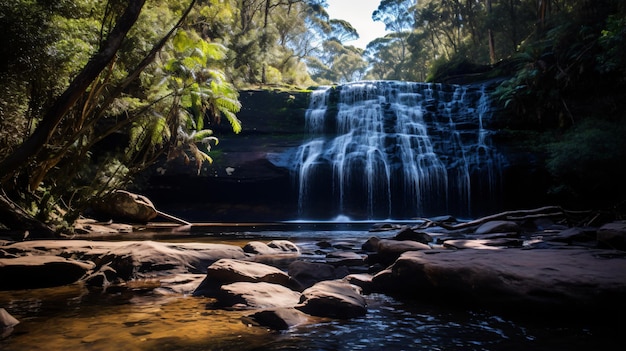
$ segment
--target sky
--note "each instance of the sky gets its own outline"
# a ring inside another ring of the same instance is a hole
[[[374,22],[372,19],[372,14],[378,7],[380,0],[327,0],[328,5],[327,12],[332,19],[340,19],[348,21],[357,31],[359,35],[359,39],[355,41],[346,41],[344,44],[357,46],[364,49],[369,42],[377,38],[385,35],[384,23],[380,22]]]

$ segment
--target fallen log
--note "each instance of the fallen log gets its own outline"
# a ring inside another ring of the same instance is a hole
[[[519,210],[507,211],[487,216],[474,220],[452,225],[442,222],[426,220],[425,225],[428,227],[435,225],[448,230],[456,230],[479,226],[489,221],[502,220],[515,220],[517,221],[527,219],[531,219],[561,216],[565,216],[566,212],[559,206],[547,206],[541,208],[526,210]]]
[[[181,224],[185,226],[191,226],[192,224],[182,219],[169,214],[165,213],[161,211],[157,210],[157,215],[158,215],[164,218],[175,222],[179,224]]]

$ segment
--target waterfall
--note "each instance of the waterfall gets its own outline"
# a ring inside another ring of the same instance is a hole
[[[293,172],[298,189],[298,207],[301,218],[327,219],[342,215],[355,219],[405,219],[428,215],[451,214],[470,217],[474,206],[483,199],[494,199],[498,189],[501,158],[489,143],[490,132],[484,128],[483,120],[490,118],[490,100],[484,88],[477,89],[464,86],[392,81],[368,81],[345,84],[335,87],[322,87],[312,92],[310,106],[306,113],[307,138],[297,151]]]

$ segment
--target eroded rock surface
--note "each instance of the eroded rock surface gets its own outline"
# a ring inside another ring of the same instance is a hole
[[[330,280],[320,282],[307,289],[302,292],[300,303],[297,308],[305,313],[316,316],[338,318],[342,319],[358,317],[366,314],[367,310],[367,305],[365,300],[361,294],[361,288],[341,280]]]

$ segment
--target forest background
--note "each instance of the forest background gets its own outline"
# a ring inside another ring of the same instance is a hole
[[[244,128],[237,119],[239,91],[252,88],[308,89],[313,86],[369,79],[451,82],[498,79],[494,97],[501,108],[500,125],[512,138],[535,152],[546,154],[544,164],[556,181],[552,190],[565,198],[619,212],[626,195],[625,87],[626,79],[626,3],[615,0],[382,0],[371,18],[385,24],[388,34],[369,43],[365,49],[345,44],[359,35],[349,22],[328,17],[326,0],[0,0],[0,222],[5,228],[48,236],[71,232],[75,220],[94,203],[116,189],[125,187],[135,176],[161,158],[181,158],[199,165],[211,161],[210,150],[219,141],[211,129],[225,120],[236,134]]]

